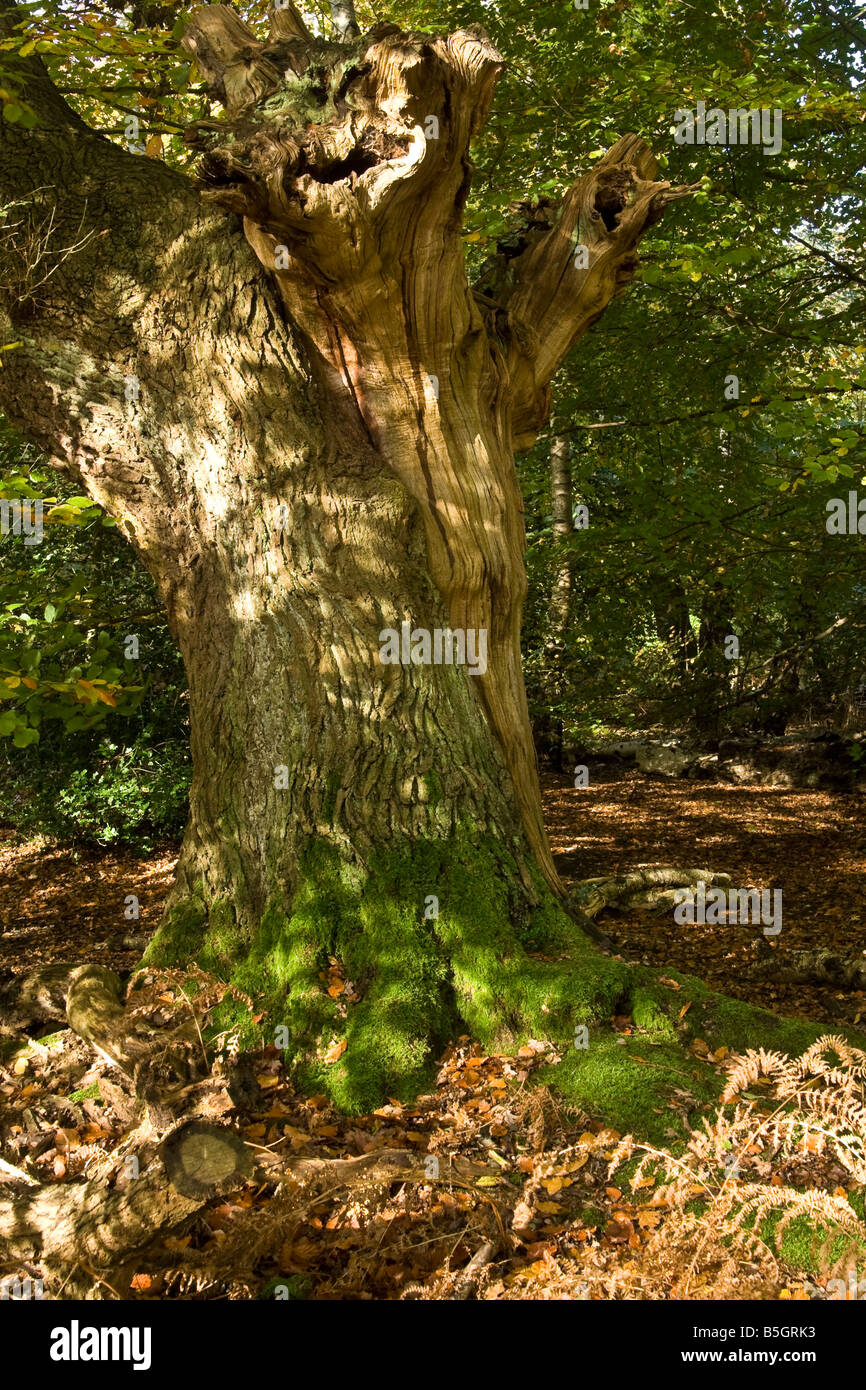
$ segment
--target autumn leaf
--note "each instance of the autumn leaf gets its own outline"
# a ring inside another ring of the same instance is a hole
[[[325,1064],[332,1064],[338,1061],[347,1049],[347,1042],[344,1038],[332,1043],[324,1057]]]
[[[661,1213],[657,1210],[647,1208],[642,1210],[638,1215],[638,1223],[640,1227],[647,1229],[655,1228],[659,1223],[661,1219]]]
[[[616,1243],[627,1242],[634,1233],[633,1223],[629,1220],[614,1220],[607,1223],[605,1230],[605,1235],[612,1241]]]

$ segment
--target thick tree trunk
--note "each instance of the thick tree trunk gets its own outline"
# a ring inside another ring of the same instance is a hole
[[[513,451],[530,443],[549,410],[549,379],[565,353],[633,274],[637,241],[673,197],[642,141],[626,136],[543,217],[530,219],[519,256],[509,256],[498,301],[466,282],[459,221],[470,183],[469,141],[483,123],[502,61],[479,28],[442,38],[406,35],[387,24],[345,44],[313,39],[292,6],[274,11],[268,41],[260,40],[228,6],[199,9],[183,40],[228,115],[189,134],[203,148],[199,187],[154,161],[130,155],[89,132],[53,90],[37,57],[23,60],[38,127],[0,126],[0,202],[25,208],[25,227],[5,235],[10,268],[0,288],[0,334],[23,345],[4,355],[0,402],[9,416],[118,519],[159,586],[188,671],[194,769],[189,824],[169,914],[149,952],[154,961],[198,960],[256,998],[256,1020],[289,1025],[292,1051],[338,1099],[353,1106],[418,1085],[431,1050],[460,1017],[482,1037],[542,1027],[552,1011],[545,969],[525,961],[519,933],[569,935],[550,898],[562,894],[545,835],[520,662],[524,529]],[[474,671],[416,648],[390,663],[384,635],[457,630],[484,655]],[[33,290],[27,227],[54,213],[59,241],[51,279]],[[339,954],[355,987],[349,1012],[322,991],[318,973],[327,954]],[[255,1024],[239,990],[225,1028],[250,1038]],[[349,1043],[337,1065],[321,1061],[331,1036]],[[0,0],[0,28],[15,12]],[[590,253],[575,264],[576,237]]]

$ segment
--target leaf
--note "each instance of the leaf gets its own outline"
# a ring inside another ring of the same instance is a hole
[[[332,1043],[325,1055],[323,1060],[327,1064],[332,1064],[338,1061],[347,1049],[347,1039],[342,1039]]]
[[[648,1229],[652,1229],[659,1225],[661,1218],[661,1213],[657,1210],[651,1208],[647,1208],[640,1211],[638,1215],[638,1223],[641,1228]]]
[[[615,1220],[608,1222],[605,1231],[605,1235],[615,1243],[627,1242],[634,1233],[634,1226],[630,1219],[624,1220]]]
[[[78,689],[84,691],[89,703],[101,702],[112,707],[116,707],[116,699],[106,690],[99,688],[95,682],[79,679],[76,684]]]

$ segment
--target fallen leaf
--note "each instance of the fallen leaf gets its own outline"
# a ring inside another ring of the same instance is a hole
[[[614,1242],[618,1243],[628,1241],[630,1237],[634,1234],[634,1228],[631,1220],[619,1221],[609,1221],[605,1229],[605,1235]]]

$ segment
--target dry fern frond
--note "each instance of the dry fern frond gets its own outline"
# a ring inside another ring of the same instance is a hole
[[[613,1296],[687,1299],[773,1297],[784,1281],[777,1256],[786,1231],[797,1218],[805,1217],[813,1229],[817,1260],[825,1276],[848,1267],[866,1252],[866,1227],[845,1197],[816,1185],[805,1191],[779,1179],[781,1171],[806,1164],[838,1164],[859,1183],[866,1183],[866,1053],[836,1036],[824,1035],[797,1059],[761,1049],[733,1059],[718,1115],[693,1129],[681,1156],[624,1141],[616,1151],[644,1153],[631,1183],[639,1186],[650,1168],[662,1178],[653,1200],[668,1207],[667,1219],[654,1231],[631,1268],[615,1271],[609,1288]],[[747,1095],[747,1088],[768,1083],[766,1098],[758,1102]]]

